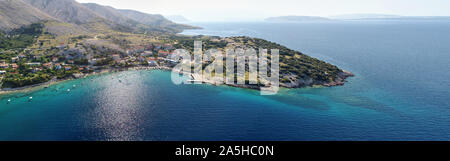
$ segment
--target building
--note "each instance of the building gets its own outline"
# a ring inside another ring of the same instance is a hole
[[[148,65],[150,66],[154,66],[152,67],[157,66],[157,62],[154,60],[150,60],[149,62],[148,60]]]
[[[169,51],[159,50],[158,55],[160,57],[167,57],[168,56],[170,52]]]
[[[147,58],[148,65],[151,66],[157,66],[158,65],[156,61],[156,60],[158,60],[153,57],[149,57],[151,58]]]
[[[64,68],[67,72],[67,70],[71,70],[73,68],[70,66],[65,66]]]
[[[148,57],[153,55],[153,52],[151,51],[143,51],[145,52],[141,53],[141,56]]]
[[[55,64],[55,69],[58,70],[59,70],[63,67],[58,63],[59,64]]]
[[[49,62],[51,63],[46,63],[42,65],[47,68],[52,68],[53,67],[53,63]]]
[[[67,47],[67,45],[66,45],[62,43],[61,45],[60,43],[60,45],[55,48],[58,48],[60,50],[61,50]]]
[[[138,46],[134,48],[135,52],[137,53],[141,53],[145,51],[145,47],[141,46]]]
[[[135,53],[135,51],[131,49],[129,49],[126,51],[127,55],[134,55]]]
[[[173,50],[174,48],[171,44],[167,43],[166,44],[165,43],[163,48],[166,50]]]
[[[15,63],[11,64],[10,65],[13,69],[17,69],[19,66]]]
[[[138,60],[142,62],[146,61],[145,60],[145,57],[141,56],[139,56]]]
[[[153,45],[151,44],[146,46],[146,50],[153,50]]]
[[[19,58],[23,58],[26,57],[25,54],[22,53],[18,55]]]
[[[0,71],[0,75],[5,74],[6,74],[6,71]]]
[[[12,62],[17,62],[19,59],[19,57],[17,56],[12,58],[11,59]]]
[[[113,55],[112,56],[113,60],[118,61],[120,61],[121,58],[119,54],[115,54]]]
[[[179,62],[175,60],[171,59],[164,58],[160,58],[160,60],[163,60],[167,65],[174,66],[178,64]]]
[[[52,60],[52,62],[58,62],[59,61],[58,57],[53,57]]]
[[[158,44],[154,44],[154,48],[152,49],[156,50],[160,50],[162,48],[161,44],[157,43]]]
[[[31,63],[26,63],[27,65],[34,66],[39,66],[42,64],[39,62],[33,62]]]
[[[40,68],[32,68],[32,72],[35,73],[43,70]]]
[[[1,63],[0,66],[0,68],[9,68],[9,64],[3,63]]]

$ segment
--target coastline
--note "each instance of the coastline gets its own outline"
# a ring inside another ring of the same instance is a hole
[[[24,93],[31,92],[43,89],[48,87],[54,85],[68,81],[72,80],[85,78],[91,76],[104,74],[118,72],[133,70],[171,70],[170,68],[164,67],[130,67],[128,68],[107,69],[100,70],[99,72],[88,73],[86,74],[78,74],[78,76],[73,76],[73,78],[63,79],[58,80],[54,79],[50,80],[50,81],[38,84],[30,85],[22,87],[14,88],[0,89],[0,96],[17,93]]]
[[[117,68],[109,69],[103,69],[97,72],[90,73],[84,74],[74,74],[72,78],[57,80],[58,79],[53,79],[47,82],[38,84],[15,88],[4,89],[0,89],[0,97],[8,94],[20,93],[24,93],[31,92],[43,89],[53,85],[61,83],[72,80],[85,78],[91,76],[118,72],[136,70],[163,70],[170,71],[173,69],[169,67],[147,67],[140,66],[136,67]],[[345,83],[347,78],[355,76],[353,73],[344,70],[340,75],[339,79],[337,81],[333,82],[317,84],[308,85],[300,86],[291,86],[284,84],[280,84],[280,88],[293,89],[303,88],[310,87],[326,87],[343,86]],[[195,80],[199,80],[203,83],[212,85],[216,86],[218,85],[222,85],[239,88],[249,89],[256,90],[260,90],[261,87],[256,85],[246,85],[248,84],[243,85],[223,84],[219,84],[214,81],[208,80],[204,80],[198,76],[196,76],[190,73],[184,73],[191,76]],[[182,72],[178,71],[179,74],[184,74]]]

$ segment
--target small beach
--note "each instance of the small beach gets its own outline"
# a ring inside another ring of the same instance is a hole
[[[59,80],[52,80],[48,82],[32,85],[17,88],[1,89],[0,90],[0,96],[9,94],[20,93],[32,92],[34,91],[43,89],[56,84],[61,83],[65,81],[76,79],[85,78],[91,76],[117,72],[123,71],[134,70],[171,70],[171,68],[165,67],[130,67],[130,68],[110,69],[105,69],[98,72],[84,74],[79,78],[74,78]]]

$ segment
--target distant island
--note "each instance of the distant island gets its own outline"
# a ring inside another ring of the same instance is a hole
[[[265,21],[276,22],[297,22],[314,21],[331,21],[331,19],[323,17],[311,16],[281,16],[279,17],[274,17],[266,18]]]
[[[332,16],[329,18],[333,19],[338,20],[450,20],[450,16],[403,16],[399,15],[381,14],[346,14],[342,15]]]
[[[398,15],[382,14],[344,14],[340,15],[330,16],[330,18],[340,20],[349,20],[366,19],[385,19],[394,18],[398,18],[403,17]]]
[[[350,21],[355,20],[359,21],[382,20],[395,20],[399,21],[410,20],[424,21],[431,20],[439,20],[450,21],[450,16],[402,16],[398,15],[382,14],[346,14],[342,15],[339,15],[327,17],[309,16],[288,16],[270,17],[265,19],[265,21],[272,22],[318,22],[341,21]]]

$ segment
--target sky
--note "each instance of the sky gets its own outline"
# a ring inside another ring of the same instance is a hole
[[[366,13],[389,14],[408,16],[450,16],[450,0],[77,0],[78,2],[85,3],[91,2],[114,7],[121,9],[131,9],[153,14],[174,15],[182,15],[192,21],[238,21],[261,20],[268,17],[277,16],[295,15],[304,16],[321,16],[325,17],[345,14]]]

